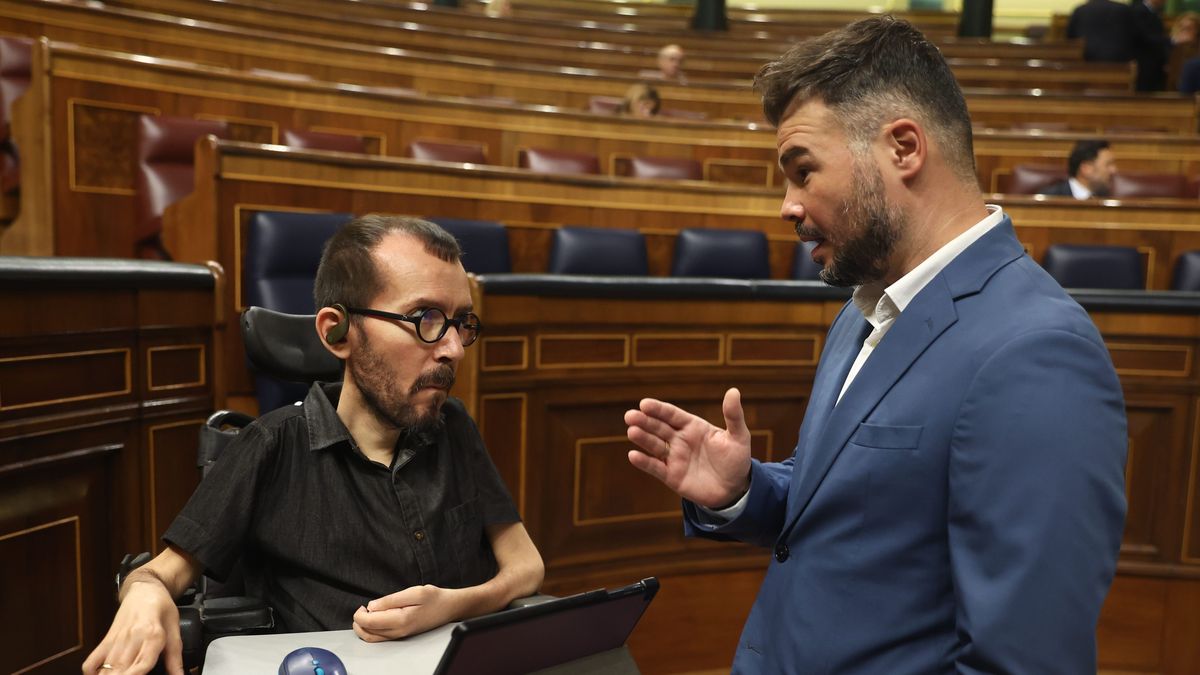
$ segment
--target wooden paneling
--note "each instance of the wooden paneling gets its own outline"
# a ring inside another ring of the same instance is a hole
[[[105,633],[115,607],[112,581],[123,553],[157,549],[158,537],[195,487],[199,473],[195,466],[198,428],[220,397],[214,388],[213,335],[216,319],[213,279],[208,269],[188,265],[181,281],[160,267],[140,282],[127,272],[138,265],[130,260],[110,267],[126,269],[108,276],[63,262],[60,274],[22,275],[20,261],[0,257],[0,308],[9,318],[0,334],[0,599],[0,672],[77,673],[83,659]]]

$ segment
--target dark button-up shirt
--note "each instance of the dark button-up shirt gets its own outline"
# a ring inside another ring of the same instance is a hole
[[[483,583],[495,575],[498,568],[483,527],[518,521],[520,517],[481,440],[476,427],[459,401],[449,398],[442,408],[443,430],[424,438],[401,434],[391,467],[369,460],[359,449],[335,411],[341,385],[314,385],[302,404],[270,412],[243,430],[225,451],[164,536],[164,540],[190,553],[203,564],[208,575],[223,581],[240,560],[246,579],[246,592],[271,604],[284,631],[347,630],[355,610],[369,601],[411,586],[428,584],[454,589]]]

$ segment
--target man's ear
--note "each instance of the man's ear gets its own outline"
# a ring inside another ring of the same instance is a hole
[[[350,350],[349,343],[345,338],[350,325],[350,317],[339,304],[334,306],[321,308],[317,313],[315,319],[315,329],[323,346],[338,358],[344,360],[348,358]]]
[[[918,174],[926,161],[929,152],[928,139],[921,125],[909,118],[902,118],[889,123],[884,130],[884,140],[887,146],[887,161],[899,173],[901,180],[909,180]]]

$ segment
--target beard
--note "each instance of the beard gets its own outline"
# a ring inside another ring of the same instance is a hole
[[[869,166],[856,157],[853,162],[852,176],[853,186],[851,196],[840,205],[842,222],[853,225],[857,233],[836,249],[831,263],[820,272],[820,279],[831,286],[844,287],[858,286],[882,279],[887,272],[891,256],[907,222],[905,215],[887,202],[881,174],[878,167]]]
[[[348,364],[351,374],[367,406],[379,421],[397,429],[419,434],[431,433],[440,430],[444,422],[439,410],[455,381],[455,371],[450,365],[442,364],[420,374],[406,393],[390,375],[391,370],[383,356],[371,346],[365,331],[360,331],[361,341],[360,347]],[[441,387],[445,392],[439,392],[430,406],[424,409],[412,400],[423,389],[431,386]]]

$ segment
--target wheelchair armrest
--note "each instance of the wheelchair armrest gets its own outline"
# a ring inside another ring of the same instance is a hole
[[[558,598],[554,596],[539,593],[533,595],[517,598],[510,602],[506,609],[514,609],[541,604]]]

